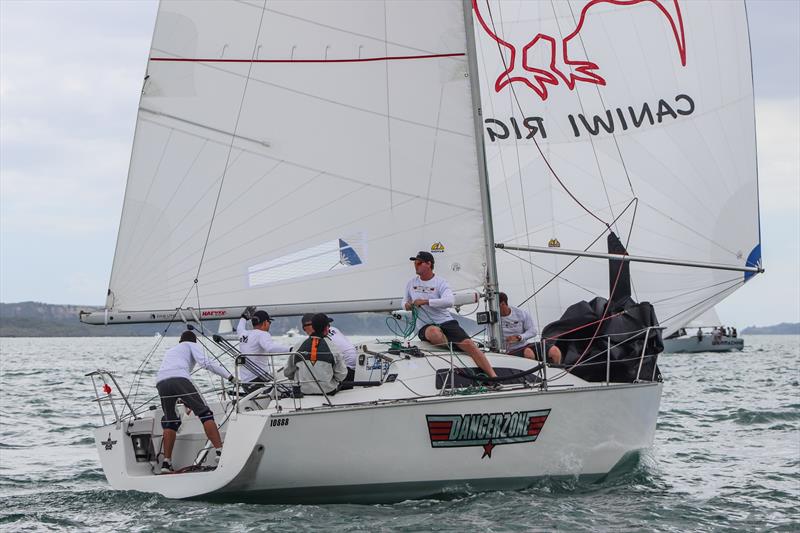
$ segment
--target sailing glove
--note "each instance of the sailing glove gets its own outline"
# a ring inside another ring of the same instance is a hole
[[[241,316],[241,318],[243,318],[246,320],[250,320],[253,314],[256,310],[256,306],[247,306]]]

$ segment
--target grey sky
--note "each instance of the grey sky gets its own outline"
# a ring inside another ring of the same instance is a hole
[[[122,201],[138,100],[156,12],[154,1],[32,1],[0,0],[0,301],[36,300],[53,303],[102,304],[107,287]],[[800,320],[800,60],[800,2],[795,0],[757,0],[748,2],[757,104],[763,254],[766,271],[717,307],[725,322],[739,326]]]

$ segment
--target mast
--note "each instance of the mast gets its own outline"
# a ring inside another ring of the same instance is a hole
[[[504,339],[500,328],[498,286],[493,227],[483,131],[481,101],[475,39],[473,27],[472,8],[471,0],[462,0],[463,5],[469,75],[472,96],[473,114],[482,211],[486,262],[486,278],[484,284],[485,299],[488,305],[489,315],[489,321],[487,328],[490,349],[498,350],[503,348]]]

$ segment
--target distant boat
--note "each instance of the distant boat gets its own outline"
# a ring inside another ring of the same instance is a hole
[[[713,308],[691,322],[687,326],[692,334],[688,333],[686,328],[681,328],[673,337],[664,339],[664,353],[689,353],[742,351],[745,343],[742,338],[724,334],[725,329],[721,325],[721,321]]]

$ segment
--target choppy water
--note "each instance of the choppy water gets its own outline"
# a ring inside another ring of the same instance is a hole
[[[154,342],[150,338],[36,339],[0,339],[2,370],[0,377],[0,530],[16,531],[61,530],[147,531],[165,528],[174,531],[243,531],[289,528],[293,530],[444,531],[480,530],[501,531],[800,531],[800,336],[747,337],[745,352],[732,354],[666,355],[659,360],[666,382],[655,445],[649,454],[628,469],[600,483],[543,480],[527,490],[460,495],[444,500],[410,501],[392,505],[334,505],[324,506],[225,504],[173,501],[157,496],[112,491],[106,483],[92,443],[92,429],[100,420],[95,406],[89,402],[92,384],[83,374],[100,366],[112,369],[128,379]]]

